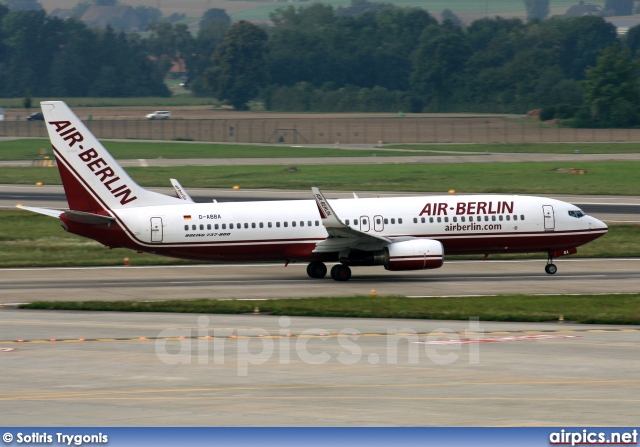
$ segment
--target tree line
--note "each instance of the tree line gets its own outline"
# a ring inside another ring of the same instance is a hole
[[[252,99],[260,98],[267,109],[281,111],[379,111],[454,112],[459,111],[515,113],[541,108],[545,119],[565,119],[568,125],[611,126],[640,124],[638,67],[636,61],[640,44],[640,28],[632,28],[624,42],[617,38],[615,27],[599,17],[590,16],[524,21],[497,17],[480,19],[465,27],[449,19],[440,23],[424,10],[389,6],[355,15],[342,15],[329,5],[316,4],[306,7],[287,7],[272,14],[273,27],[267,29],[247,22],[234,23],[214,52],[209,66],[198,78],[203,90],[241,109]]]
[[[253,100],[274,111],[333,111],[478,112],[521,113],[541,107],[543,119],[562,119],[573,125],[595,125],[599,126],[640,125],[638,62],[640,46],[640,27],[632,28],[624,40],[618,39],[614,26],[595,16],[524,21],[518,19],[484,18],[465,26],[449,11],[440,23],[422,8],[403,8],[357,0],[348,9],[317,3],[304,7],[287,6],[271,14],[272,26],[257,25],[244,21],[233,23],[225,11],[215,8],[206,12],[195,35],[183,23],[153,22],[144,35],[89,28],[75,19],[62,20],[47,16],[43,10],[11,11],[0,5],[0,97],[44,96],[85,97],[170,96],[162,78],[176,61],[186,63],[187,85],[196,96],[212,96],[242,110]]]

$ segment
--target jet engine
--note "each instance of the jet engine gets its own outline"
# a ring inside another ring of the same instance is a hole
[[[430,269],[440,268],[443,264],[444,250],[442,244],[438,241],[430,239],[415,239],[406,241],[393,243],[385,247],[385,269],[392,271]]]

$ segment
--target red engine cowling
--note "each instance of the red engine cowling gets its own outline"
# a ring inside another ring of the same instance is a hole
[[[384,265],[387,270],[394,271],[408,270],[431,269],[440,268],[443,264],[444,249],[442,245],[439,241],[428,239],[416,239],[407,241],[392,243],[385,248],[385,261]]]

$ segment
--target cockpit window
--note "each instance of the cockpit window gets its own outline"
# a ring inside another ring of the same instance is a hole
[[[571,210],[573,211],[568,211],[569,216],[577,218],[580,218],[586,215],[581,211],[579,210]]]

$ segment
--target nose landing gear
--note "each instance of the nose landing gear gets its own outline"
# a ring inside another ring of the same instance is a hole
[[[545,267],[545,272],[548,274],[552,275],[556,273],[557,271],[557,267],[553,262],[553,256],[552,252],[548,252],[548,259],[547,264]]]

